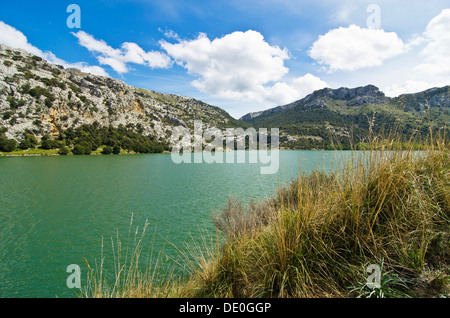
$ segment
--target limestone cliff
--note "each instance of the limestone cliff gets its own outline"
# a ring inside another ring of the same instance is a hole
[[[138,130],[145,135],[153,136],[162,141],[169,141],[174,126],[192,127],[194,120],[202,120],[206,127],[238,127],[240,122],[234,119],[225,111],[219,108],[188,97],[157,92],[145,89],[133,87],[115,79],[82,73],[76,69],[65,69],[61,66],[51,64],[22,50],[0,45],[0,126],[6,137],[21,141],[25,132],[32,133],[39,138],[46,134],[56,136],[62,131],[70,127],[75,128],[83,124],[90,124],[97,122],[102,126],[117,126],[121,125]]]

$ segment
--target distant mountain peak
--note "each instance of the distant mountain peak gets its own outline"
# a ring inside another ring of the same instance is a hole
[[[248,114],[241,118],[253,127],[280,128],[280,147],[290,149],[335,149],[336,145],[342,149],[350,149],[359,143],[365,143],[377,135],[385,136],[391,132],[400,133],[405,140],[416,137],[420,138],[425,137],[431,130],[434,135],[444,136],[448,141],[450,137],[450,86],[429,89],[422,92],[410,94],[404,94],[394,98],[388,97],[374,85],[369,85],[353,88],[342,87],[337,89],[327,88],[320,89],[297,101],[260,112]]]
[[[350,100],[354,98],[365,96],[377,98],[384,98],[385,94],[379,90],[379,88],[373,85],[364,86],[353,88],[342,87],[337,89],[326,88],[318,90],[307,96],[306,99],[311,98],[316,98],[325,97],[338,100]]]
[[[243,116],[240,120],[248,121],[260,116],[263,115],[273,114],[283,110],[291,108],[301,104],[305,105],[305,107],[313,107],[323,105],[325,104],[323,99],[341,100],[346,101],[348,106],[356,106],[364,104],[380,104],[389,102],[390,99],[376,86],[370,84],[370,85],[353,88],[342,87],[337,89],[325,88],[317,90],[303,98],[292,103],[263,111],[250,113]]]

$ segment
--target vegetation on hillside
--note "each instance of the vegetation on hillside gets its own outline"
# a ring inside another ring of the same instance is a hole
[[[18,147],[22,150],[15,153],[18,154],[25,154],[29,153],[36,154],[45,154],[47,152],[35,151],[37,147],[42,150],[60,149],[56,153],[62,155],[66,155],[71,152],[75,155],[88,155],[103,147],[101,154],[118,154],[122,148],[128,152],[141,153],[160,153],[169,149],[167,145],[160,142],[151,137],[145,136],[133,131],[130,126],[129,128],[121,126],[117,128],[111,127],[100,127],[98,123],[90,124],[85,124],[80,126],[75,129],[69,128],[65,130],[54,140],[47,135],[43,136],[39,145],[34,134],[29,133],[25,133],[23,141],[19,144],[13,139],[7,139],[4,135],[0,135],[0,152],[12,153]]]
[[[7,136],[18,142],[22,141],[25,130],[39,138],[46,135],[54,136],[70,128],[75,129],[84,124],[97,124],[108,129],[110,125],[117,129],[122,125],[140,135],[152,136],[161,141],[169,141],[173,127],[180,126],[192,128],[195,120],[202,120],[205,126],[223,128],[236,127],[244,127],[248,124],[233,118],[224,110],[192,98],[133,87],[113,78],[92,75],[81,72],[75,69],[65,69],[61,66],[52,64],[36,56],[0,44],[0,129],[7,131]],[[145,151],[152,147],[147,145]]]
[[[375,87],[370,86],[351,89],[342,88],[335,90],[327,89],[316,91],[303,99],[288,105],[282,106],[262,112],[258,117],[247,115],[243,117],[249,124],[255,127],[279,128],[282,137],[280,139],[282,147],[293,149],[352,149],[354,144],[369,142],[374,135],[382,135],[389,131],[395,130],[399,132],[402,139],[405,143],[413,136],[417,138],[425,138],[431,130],[434,135],[440,133],[447,136],[446,142],[449,142],[450,132],[450,110],[449,105],[450,87],[435,88],[419,93],[402,95],[396,98],[388,98]],[[340,90],[347,91],[347,94],[339,94]]]

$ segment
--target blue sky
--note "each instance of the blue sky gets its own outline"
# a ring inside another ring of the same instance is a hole
[[[371,84],[377,85],[389,96],[450,84],[450,2],[438,0],[419,1],[355,0],[332,1],[264,0],[256,1],[244,0],[184,1],[178,0],[150,1],[139,0],[67,1],[56,0],[52,1],[1,1],[0,6],[0,43],[24,49],[66,67],[77,67],[85,71],[117,78],[131,85],[164,92],[190,96],[221,107],[237,118],[249,112],[261,110],[295,101],[322,87],[353,87]],[[66,21],[70,14],[66,10],[70,3],[80,6],[81,28],[69,28]]]

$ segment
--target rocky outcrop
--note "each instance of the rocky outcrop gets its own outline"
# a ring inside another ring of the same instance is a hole
[[[327,98],[335,100],[350,101],[357,99],[362,99],[374,101],[371,103],[386,103],[390,98],[385,97],[384,93],[379,90],[376,86],[372,85],[366,85],[368,86],[353,88],[345,88],[345,87],[337,89],[325,88],[314,92],[306,97],[305,96],[305,100],[308,100],[322,98]]]

